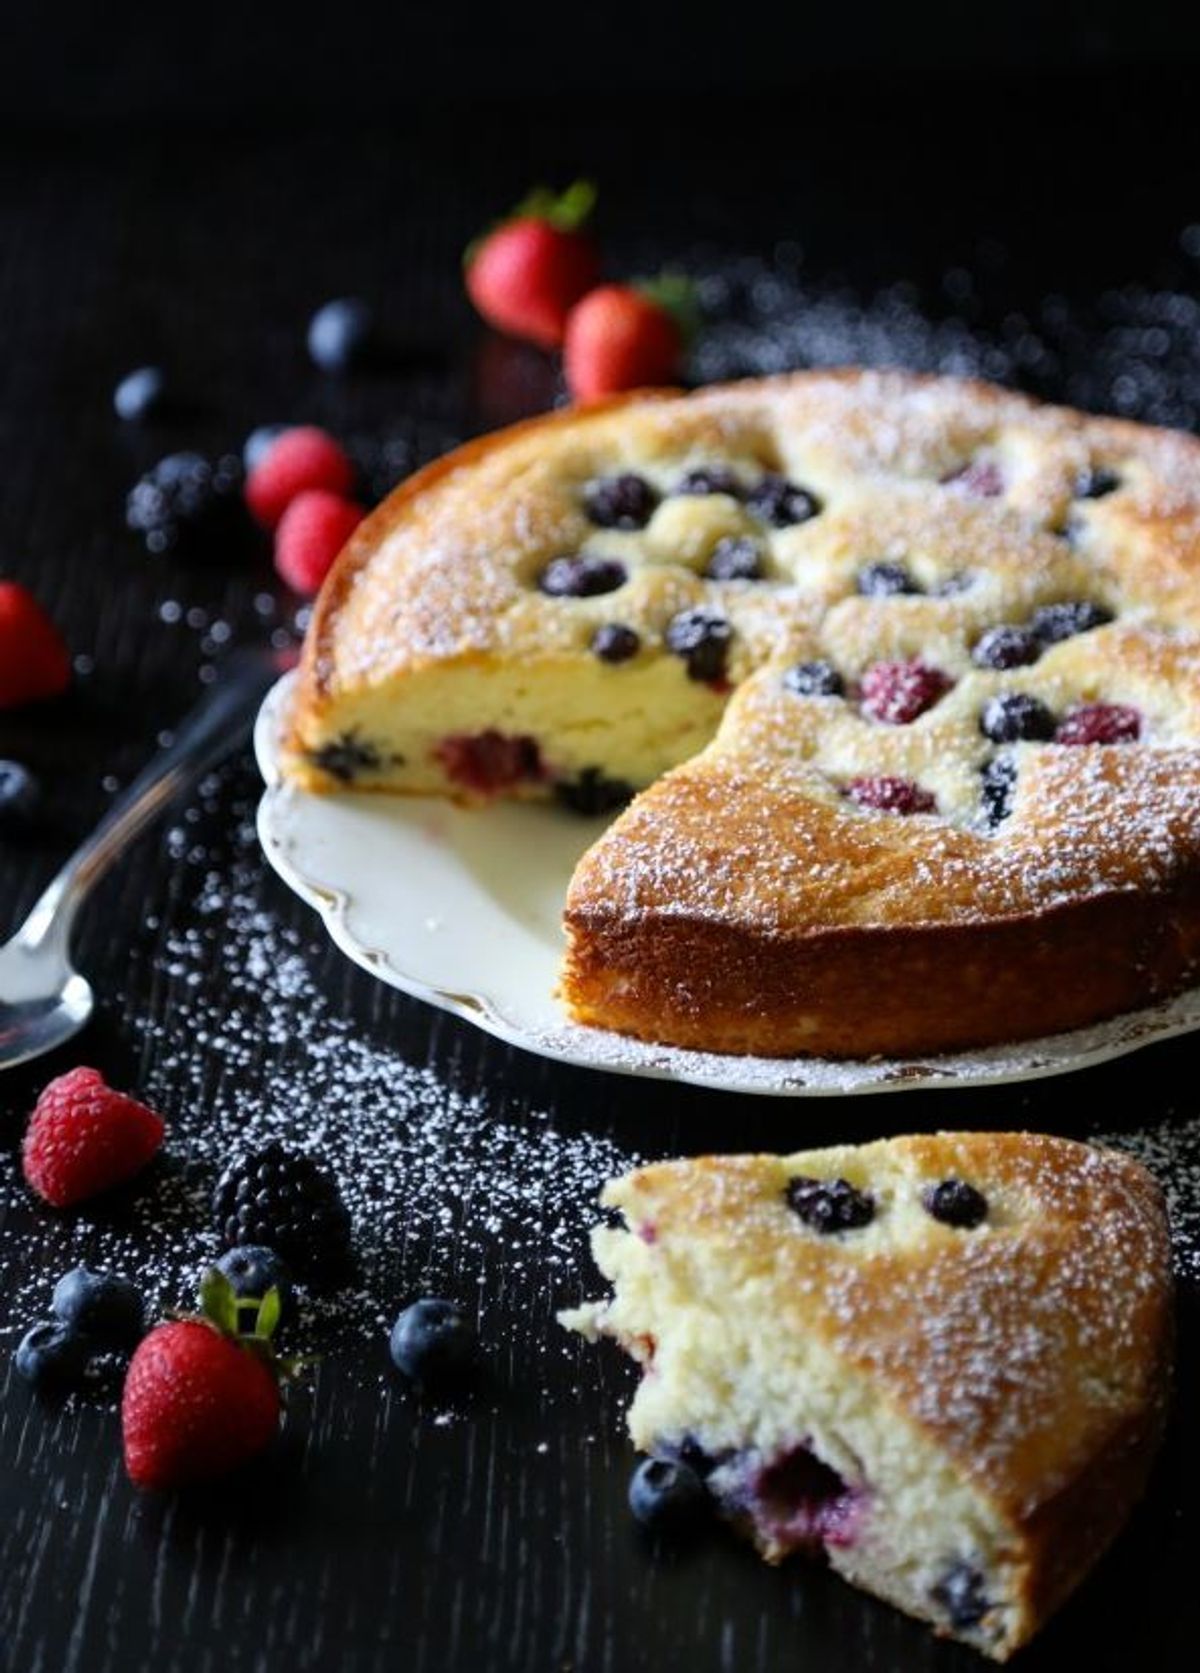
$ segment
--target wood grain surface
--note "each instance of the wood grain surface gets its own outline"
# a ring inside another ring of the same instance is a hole
[[[235,448],[255,422],[309,418],[349,435],[394,436],[413,459],[554,399],[554,378],[540,358],[480,333],[462,301],[455,262],[468,235],[537,176],[596,170],[604,185],[615,266],[641,271],[699,243],[715,270],[738,250],[768,251],[778,235],[804,241],[813,283],[913,281],[920,307],[947,313],[946,271],[986,258],[994,275],[963,326],[993,329],[1052,289],[1079,306],[1079,355],[1105,326],[1089,309],[1102,284],[1138,278],[1196,288],[1177,241],[1194,179],[1168,113],[1149,94],[1139,107],[1146,172],[1126,196],[1132,164],[1099,113],[1089,157],[1057,145],[1089,111],[1087,91],[1048,99],[1024,92],[1025,142],[946,161],[932,112],[904,128],[896,105],[861,117],[854,144],[821,148],[816,119],[796,129],[749,106],[697,112],[523,110],[393,113],[395,126],[318,132],[9,131],[0,150],[0,572],[31,583],[85,661],[69,697],[0,720],[0,754],[27,760],[47,784],[47,814],[29,839],[0,838],[0,934],[18,921],[53,868],[199,692],[200,666],[221,659],[185,612],[232,624],[234,640],[261,633],[267,593],[282,624],[292,613],[255,541],[189,559],[149,559],[122,526],[123,495],[137,473],[170,447]],[[39,1403],[7,1366],[34,1292],[64,1268],[69,1231],[20,1191],[17,1153],[23,1121],[41,1083],[80,1060],[133,1088],[182,1059],[201,1089],[259,1066],[227,1067],[219,1040],[198,1041],[165,970],[164,949],[197,922],[199,877],[189,846],[245,868],[253,903],[288,931],[327,1004],[373,1049],[391,1051],[522,1132],[604,1136],[641,1155],[806,1145],[932,1126],[1026,1126],[1070,1134],[1173,1126],[1196,1113],[1195,1043],[1186,1039],[1070,1079],[1015,1089],[773,1104],[567,1070],[521,1054],[375,983],[327,945],[314,918],[240,842],[257,785],[245,751],[195,806],[183,845],[159,829],[141,841],[90,904],[77,949],[101,1002],[79,1049],[0,1078],[0,1250],[0,1666],[20,1673],[604,1673],[952,1672],[978,1663],[811,1567],[771,1571],[722,1534],[672,1555],[648,1548],[624,1508],[631,1457],[620,1420],[631,1377],[615,1356],[560,1339],[552,1312],[594,1285],[580,1229],[565,1257],[511,1259],[519,1205],[500,1204],[486,1234],[386,1251],[394,1304],[432,1278],[479,1293],[487,1369],[474,1398],[445,1422],[387,1375],[386,1342],[331,1339],[276,1455],[232,1487],[183,1499],[139,1496],[124,1479],[112,1399]],[[1183,1284],[1177,1413],[1151,1495],[1117,1548],[1020,1666],[1173,1669],[1196,1664],[1197,1314],[1194,1285]],[[313,306],[347,292],[377,301],[391,346],[383,365],[361,378],[323,379],[305,361],[302,330]],[[123,429],[110,414],[114,381],[146,360],[166,363],[189,408],[161,426]],[[183,1164],[204,1097],[175,1109],[171,1145]],[[1053,394],[1057,369],[1040,365],[1024,382]],[[1126,219],[1119,240],[1104,221],[1116,192]],[[943,157],[939,189],[914,194],[904,182],[929,178]],[[753,158],[728,143],[759,121]],[[138,1198],[115,1209],[137,1237]],[[163,622],[163,602],[180,602],[184,620]],[[220,1000],[217,960],[201,977]],[[1033,164],[1061,158],[1054,183]],[[262,1041],[262,1067],[287,1048]]]

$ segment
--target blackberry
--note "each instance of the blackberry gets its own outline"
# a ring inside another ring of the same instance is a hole
[[[213,1193],[213,1214],[225,1246],[265,1246],[275,1251],[291,1268],[310,1283],[335,1283],[345,1275],[350,1263],[350,1217],[332,1177],[309,1153],[289,1149],[276,1139],[242,1152],[229,1159]]]
[[[612,664],[618,664],[629,660],[637,655],[641,644],[640,635],[632,628],[617,621],[603,624],[595,630],[589,643],[589,649],[599,660]]]
[[[137,482],[127,496],[125,518],[128,529],[142,536],[146,549],[153,554],[165,553],[205,536],[217,536],[224,521],[239,510],[243,469],[237,456],[224,455],[214,462],[195,452],[181,452],[165,456]]]
[[[625,584],[627,573],[625,565],[616,560],[588,554],[558,557],[545,566],[538,580],[539,590],[550,597],[591,597],[613,592]]]
[[[640,529],[649,521],[658,503],[658,497],[652,486],[643,478],[633,473],[622,473],[590,482],[584,490],[584,506],[590,520],[599,527],[630,531]]]
[[[625,781],[606,777],[598,767],[587,767],[574,780],[564,780],[555,784],[554,793],[560,804],[578,814],[589,817],[615,811],[629,803],[636,791]]]
[[[785,1193],[788,1205],[806,1225],[825,1235],[866,1226],[875,1216],[875,1204],[870,1194],[860,1191],[845,1179],[823,1180],[798,1175],[789,1181]]]
[[[745,580],[749,581],[760,580],[764,577],[763,555],[755,540],[743,537],[726,537],[717,542],[710,557],[705,573],[708,578],[721,581]]]
[[[742,487],[734,473],[729,468],[719,465],[711,465],[690,469],[673,488],[673,494],[684,496],[704,496],[720,494],[738,498],[742,495]]]
[[[819,660],[799,663],[788,668],[783,675],[783,685],[789,692],[799,696],[843,696],[845,689],[844,680],[837,670],[827,661]]]
[[[859,594],[866,597],[887,597],[919,594],[922,590],[905,565],[893,562],[878,561],[868,564],[859,570],[856,579],[856,586]]]
[[[971,1229],[983,1222],[989,1212],[986,1198],[978,1189],[967,1182],[954,1178],[949,1178],[928,1189],[921,1198],[926,1211],[939,1222],[961,1229]]]
[[[979,718],[980,731],[991,741],[1001,743],[1020,741],[1048,741],[1055,736],[1056,722],[1054,714],[1045,703],[1028,693],[1006,692],[992,697],[983,706]]]
[[[732,625],[723,617],[701,608],[693,608],[678,613],[669,623],[664,637],[667,649],[684,660],[689,678],[701,682],[716,682],[724,678],[729,647],[733,634]]]
[[[791,482],[779,474],[767,474],[746,495],[747,508],[763,521],[778,529],[805,522],[818,514],[822,508],[820,500],[808,490]]]

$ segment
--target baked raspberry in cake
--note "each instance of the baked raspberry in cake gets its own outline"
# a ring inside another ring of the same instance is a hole
[[[607,1186],[602,1203],[623,1213],[628,1229],[601,1226],[592,1234],[596,1262],[615,1288],[612,1297],[561,1316],[568,1328],[616,1340],[645,1370],[627,1417],[632,1440],[644,1453],[687,1461],[703,1475],[716,1508],[773,1563],[795,1554],[823,1559],[845,1579],[1001,1661],[1038,1631],[1113,1539],[1143,1487],[1162,1427],[1172,1355],[1169,1243],[1161,1196],[1147,1173],[1127,1156],[1069,1141],[1027,1134],[937,1134],[791,1155],[706,1158],[649,1165]]]
[[[987,385],[868,372],[802,374],[676,395],[651,394],[544,418],[465,447],[404,484],[353,537],[317,603],[287,742],[287,770],[301,786],[444,794],[465,801],[552,797],[583,813],[610,813],[641,792],[580,863],[566,903],[562,996],[576,1020],[691,1049],[776,1055],[912,1054],[1031,1038],[1142,1006],[1194,980],[1200,948],[1200,443],[1185,436],[1044,406]]]

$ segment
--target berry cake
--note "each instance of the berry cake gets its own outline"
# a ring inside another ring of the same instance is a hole
[[[844,1578],[1001,1661],[1036,1632],[1114,1537],[1143,1486],[1163,1424],[1172,1347],[1169,1245],[1162,1200],[1148,1173],[1126,1156],[1065,1140],[1024,1134],[936,1134],[780,1157],[721,1157],[653,1164],[607,1186],[602,1203],[623,1212],[629,1228],[600,1227],[592,1234],[596,1262],[615,1286],[614,1298],[560,1316],[587,1337],[611,1336],[645,1368],[627,1418],[634,1443],[646,1453],[687,1462],[705,1479],[714,1505],[774,1563],[795,1552],[824,1558]]]
[[[808,373],[681,394],[649,394],[537,420],[463,448],[403,485],[350,540],[316,606],[287,743],[288,772],[304,786],[444,794],[463,800],[553,796],[583,813],[609,813],[642,792],[581,860],[568,896],[562,996],[577,1020],[688,1048],[770,1055],[928,1052],[1039,1036],[1128,1010],[1188,985],[1200,962],[1200,443],[1186,436],[1044,406],[987,385],[875,372]]]

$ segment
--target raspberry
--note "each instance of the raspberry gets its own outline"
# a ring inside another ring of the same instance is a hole
[[[858,806],[867,809],[900,815],[907,815],[935,812],[937,807],[936,796],[913,781],[896,776],[881,775],[860,777],[850,781],[843,793]]]
[[[1137,709],[1124,705],[1096,703],[1079,706],[1060,723],[1054,740],[1061,745],[1110,745],[1136,741],[1141,735],[1141,717]]]
[[[289,1149],[276,1139],[232,1157],[213,1191],[213,1213],[220,1234],[226,1246],[269,1246],[304,1279],[336,1281],[345,1275],[350,1253],[350,1219],[333,1177],[308,1153]]]
[[[70,682],[70,659],[66,646],[53,623],[30,592],[18,583],[0,581],[0,710],[59,695]]]
[[[290,588],[308,597],[317,592],[346,542],[362,520],[364,513],[360,506],[329,491],[314,489],[301,492],[290,502],[276,530],[274,557],[276,570]]]
[[[954,682],[940,670],[918,661],[904,662],[877,662],[865,672],[861,684],[862,709],[872,718],[888,725],[908,725],[937,703],[952,687]]]
[[[43,1200],[55,1207],[69,1207],[127,1180],[142,1169],[160,1148],[165,1126],[158,1114],[131,1098],[110,1088],[96,1069],[81,1066],[51,1082],[39,1097],[23,1142],[23,1171],[28,1184]]]
[[[245,488],[246,503],[255,519],[266,528],[274,530],[292,500],[303,491],[319,489],[345,497],[354,486],[354,469],[348,456],[334,438],[315,426],[300,426],[285,430],[263,455],[247,477]]]

